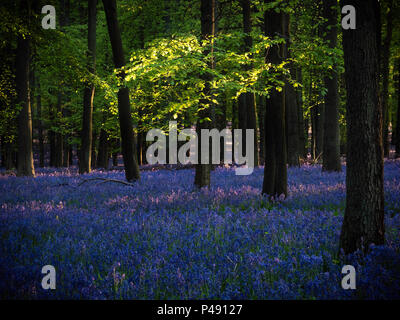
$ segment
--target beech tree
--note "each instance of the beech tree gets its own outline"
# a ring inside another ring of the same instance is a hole
[[[265,124],[265,163],[263,184],[262,193],[271,197],[287,195],[287,155],[286,142],[285,119],[285,96],[281,89],[273,88],[270,93],[270,97],[266,101]],[[275,12],[275,8],[269,8],[264,12],[265,35],[271,38],[275,38],[282,34],[283,12]],[[283,53],[282,46],[275,45],[270,48],[265,60],[278,66],[282,61]],[[270,4],[274,2],[266,0],[265,3]]]
[[[342,1],[341,5],[352,5],[356,9],[357,15],[356,29],[343,30],[343,42],[347,96],[347,132],[348,150],[347,157],[346,190],[347,194],[345,214],[340,237],[340,247],[346,255],[359,249],[367,251],[370,244],[380,245],[384,243],[384,205],[383,172],[382,121],[382,108],[378,98],[379,86],[379,59],[378,50],[379,44],[377,35],[379,31],[377,13],[379,9],[379,2],[375,0],[352,0],[350,1]]]
[[[211,129],[211,121],[206,121],[211,119],[211,109],[210,111],[211,102],[207,99],[201,99],[200,101],[201,109],[198,114],[199,118],[196,125],[196,130],[198,138],[198,160],[199,164],[196,165],[195,172],[195,179],[194,183],[197,188],[210,187],[210,174],[211,164],[202,164],[201,161],[201,129]],[[215,36],[215,0],[201,0],[201,37],[204,43],[209,42]],[[212,75],[208,72],[205,72],[202,76],[205,82],[205,85],[203,91],[206,97],[210,95],[210,83],[212,79]],[[205,44],[209,47],[204,50],[204,55],[206,56],[211,52],[210,44]],[[211,58],[208,63],[210,68],[213,68],[213,58]]]
[[[338,78],[338,73],[336,63],[334,63],[334,67],[328,70],[328,75],[323,79],[327,90],[324,100],[325,106],[323,154],[323,163],[322,168],[326,171],[341,171],[340,156],[339,127],[339,113],[338,109],[339,105]],[[337,22],[338,13],[336,0],[327,0],[323,2],[323,17],[327,20],[324,24],[325,40],[327,42],[330,49],[335,49],[337,45]],[[336,58],[332,57],[333,61]]]
[[[136,152],[133,129],[131,110],[129,96],[129,90],[126,86],[122,85],[118,92],[118,112],[121,137],[122,151],[125,169],[125,173],[127,181],[131,181],[140,179],[140,175]],[[117,16],[116,0],[103,0],[103,4],[106,16],[108,29],[113,55],[114,64],[116,68],[121,68],[125,65],[125,61]],[[120,69],[119,75],[121,80],[123,81],[126,73]]]
[[[83,100],[82,132],[81,133],[81,146],[79,164],[79,173],[87,173],[91,171],[92,137],[93,102],[94,98],[95,90],[94,84],[88,83],[84,89]],[[88,5],[88,50],[87,54],[88,58],[88,68],[90,73],[95,73],[96,55],[96,23],[97,9],[96,11],[97,0],[89,0]]]
[[[396,87],[397,97],[397,112],[396,131],[395,138],[396,136],[395,147],[395,156],[396,158],[400,158],[400,58],[396,59],[395,67],[397,70],[397,83]]]
[[[385,36],[383,42],[381,59],[382,59],[381,71],[382,79],[381,98],[382,102],[383,114],[383,140],[384,156],[387,157],[389,156],[390,146],[388,130],[389,122],[389,108],[388,104],[389,96],[389,69],[390,51],[392,38],[393,28],[393,0],[385,1],[387,7],[386,12],[386,25]]]
[[[18,137],[17,141],[18,151],[17,172],[19,176],[34,176],[35,172],[33,162],[32,139],[32,121],[31,106],[29,90],[29,75],[31,55],[30,50],[31,43],[29,35],[25,35],[19,34],[17,39],[16,60],[16,90],[17,98],[16,102],[20,109],[17,120],[18,126]],[[30,21],[31,9],[31,2],[27,0],[21,0],[19,4],[19,8],[21,15],[26,21]]]

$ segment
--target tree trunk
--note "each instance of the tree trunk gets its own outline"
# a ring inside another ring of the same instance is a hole
[[[262,193],[272,197],[281,196],[282,194],[287,197],[287,156],[285,124],[285,97],[284,92],[272,89],[270,93],[270,97],[266,102],[265,125],[265,162],[263,186]],[[273,8],[265,11],[264,17],[265,27],[265,35],[273,39],[278,35],[282,34],[282,22],[283,12],[276,12]],[[266,62],[278,65],[282,62],[283,53],[279,46],[275,45],[269,49],[268,55],[266,58]],[[271,0],[264,1],[268,3],[274,2]]]
[[[92,139],[93,105],[94,96],[95,92],[95,88],[93,84],[87,84],[84,90],[83,107],[82,132],[81,133],[81,146],[79,164],[79,173],[89,173],[91,170],[92,155],[91,157],[93,140]],[[88,3],[88,49],[87,53],[88,61],[88,68],[90,73],[95,73],[96,55],[96,27],[97,9],[96,11],[97,0],[90,0]]]
[[[108,169],[109,157],[108,158],[109,153],[108,148],[108,136],[107,132],[103,129],[101,129],[100,134],[99,142],[98,155],[96,164],[98,168],[101,168]]]
[[[305,125],[303,109],[303,98],[302,87],[298,87],[296,91],[297,106],[298,110],[297,109],[298,115],[298,125],[299,143],[299,147],[298,154],[304,159],[308,158],[307,157],[307,150],[306,146],[307,136],[308,134],[305,129]],[[296,77],[297,81],[301,84],[303,83],[302,76],[302,71],[299,67],[296,71]]]
[[[27,34],[24,38],[20,34],[17,41],[16,64],[16,85],[17,103],[21,109],[18,115],[18,130],[17,147],[18,145],[17,174],[20,176],[34,176],[35,172],[33,162],[32,139],[32,120],[30,100],[29,89],[29,82],[30,52],[30,38]],[[23,15],[29,19],[30,11],[30,2],[21,0],[20,9]]]
[[[324,99],[325,101],[325,108],[323,146],[323,164],[322,169],[325,171],[341,171],[340,156],[340,152],[338,108],[339,103],[338,82],[337,68],[335,66],[324,79],[325,85],[328,91]],[[337,45],[337,23],[338,17],[337,4],[337,0],[327,0],[323,2],[323,12],[324,18],[328,20],[325,24],[325,30],[326,34],[325,39],[331,49],[335,49]]]
[[[400,59],[399,57],[396,61],[396,66],[398,74],[397,75],[397,89],[396,87],[397,95],[397,117],[395,133],[396,138],[395,143],[395,151],[396,149],[395,156],[396,158],[400,158]]]
[[[55,160],[56,158],[55,153],[56,145],[55,136],[55,132],[50,128],[47,130],[49,142],[50,152],[49,166],[52,167],[56,166],[55,165]],[[54,123],[55,118],[53,105],[50,104],[49,107],[49,114],[50,126]]]
[[[389,84],[389,69],[390,51],[392,35],[393,27],[393,0],[388,0],[388,9],[386,17],[386,34],[383,45],[382,52],[383,52],[382,59],[382,96],[383,118],[383,140],[384,156],[389,158],[390,145],[388,132],[389,120],[389,110],[388,106],[389,94],[388,90]]]
[[[260,131],[260,136],[259,161],[260,165],[264,165],[265,163],[265,111],[265,97],[259,95],[258,100],[258,106],[257,110],[258,114],[258,123]]]
[[[323,152],[323,147],[324,127],[325,111],[325,107],[324,103],[320,103],[316,106],[315,113],[315,130],[316,128],[315,137],[315,144],[316,158],[320,160],[321,160]]]
[[[118,94],[118,108],[122,145],[122,151],[125,169],[125,174],[127,181],[137,180],[140,179],[139,167],[137,163],[137,158],[135,142],[134,141],[132,120],[130,103],[129,98],[129,89],[126,87],[120,87]],[[103,3],[106,15],[108,30],[112,48],[115,67],[120,68],[125,65],[125,61],[117,16],[116,0],[103,0]],[[122,81],[125,77],[125,73],[121,70],[119,74]]]
[[[44,167],[44,142],[43,129],[42,118],[41,120],[42,114],[41,96],[40,87],[40,83],[38,78],[37,80],[37,92],[38,90],[37,99],[37,124],[38,130],[39,150],[39,167]]]
[[[254,93],[248,92],[244,94],[245,113],[246,121],[245,125],[245,129],[254,129],[254,141],[248,141],[248,143],[253,143],[254,149],[254,167],[258,167],[259,163],[258,146],[257,116],[255,96]],[[246,52],[250,52],[252,48],[252,39],[251,34],[252,30],[251,11],[251,0],[242,0],[241,2],[243,14],[243,24],[245,36],[244,40],[245,50]],[[250,70],[253,68],[252,64],[248,64],[244,66],[246,70]],[[245,132],[242,132],[242,136],[245,140],[246,138]],[[244,145],[242,150],[246,150]]]
[[[96,146],[97,136],[98,136],[96,131],[94,129],[92,132],[92,141],[91,158],[91,167],[92,169],[96,168],[97,164],[97,150]]]
[[[287,157],[289,166],[299,166],[299,126],[298,115],[297,98],[295,90],[292,84],[287,80],[285,80],[285,99],[286,115],[287,145]],[[289,49],[290,43],[290,18],[288,14],[284,14],[283,17],[284,20],[283,27],[284,28],[283,33],[286,38],[286,42],[284,50],[284,55],[285,59],[290,59],[290,53]],[[289,62],[289,66],[290,72],[293,78],[295,78],[295,70],[293,66],[293,63]]]
[[[345,214],[340,237],[340,247],[346,255],[359,249],[367,252],[370,244],[380,245],[384,244],[384,205],[383,172],[382,121],[382,108],[379,102],[379,69],[377,33],[377,13],[379,9],[379,2],[375,0],[353,0],[349,1],[342,1],[341,5],[353,5],[357,13],[357,29],[343,30],[343,42],[347,96],[347,136],[348,142],[346,188],[347,193]]]
[[[55,167],[58,167],[56,168],[62,167],[63,163],[63,147],[64,141],[63,136],[61,132],[56,132],[55,135]],[[58,92],[57,101],[57,103],[56,124],[60,127],[61,120],[60,118],[62,114],[62,96],[61,92]]]
[[[210,176],[211,164],[201,164],[201,146],[202,142],[201,135],[201,129],[211,129],[211,121],[200,121],[206,118],[211,118],[211,111],[209,106],[199,111],[198,115],[199,119],[196,125],[196,130],[198,138],[198,159],[199,163],[195,166],[195,179],[194,183],[197,188],[210,187]],[[203,41],[208,40],[214,36],[215,32],[215,0],[201,0],[201,35]],[[205,96],[209,96],[211,93],[210,83],[212,79],[212,75],[209,73],[205,73],[202,77],[205,82],[205,86],[203,92]],[[210,104],[211,102],[207,99],[200,99],[200,105]],[[212,48],[207,48],[204,52],[205,57],[209,54]],[[211,69],[214,65],[212,57],[208,63]],[[211,154],[209,154],[210,161],[211,163]]]

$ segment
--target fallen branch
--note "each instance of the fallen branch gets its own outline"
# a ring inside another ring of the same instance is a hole
[[[133,184],[122,180],[112,179],[97,177],[98,178],[94,178],[86,179],[82,181],[77,185],[80,186],[87,182],[91,181],[102,180],[102,182],[95,184],[97,185],[105,183],[110,182],[118,183],[130,186],[136,186]]]

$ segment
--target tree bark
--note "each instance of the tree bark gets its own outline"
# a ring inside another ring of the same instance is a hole
[[[396,139],[395,142],[395,156],[396,158],[400,158],[400,59],[399,57],[396,61],[397,75],[397,85],[396,89],[397,93],[397,118],[395,132]]]
[[[377,33],[377,18],[376,13],[379,9],[379,2],[375,0],[356,0],[346,1],[342,0],[341,5],[353,5],[357,13],[357,25],[356,29],[343,30],[343,42],[347,96],[347,136],[348,146],[347,161],[346,190],[347,194],[345,214],[340,237],[340,247],[346,255],[359,249],[367,252],[370,244],[380,245],[384,243],[384,205],[383,172],[382,121],[382,108],[379,102],[379,69]]]
[[[265,107],[266,109],[265,102],[265,97],[259,95],[258,100],[258,106],[257,110],[258,114],[258,122],[260,133],[260,138],[259,159],[259,164],[264,166],[265,162],[265,111]]]
[[[19,34],[17,41],[16,64],[16,85],[17,103],[21,109],[18,115],[18,133],[17,144],[18,148],[17,169],[17,174],[20,176],[35,176],[35,172],[33,162],[32,139],[32,119],[29,90],[29,76],[30,58],[30,45],[31,41],[29,35],[25,35],[25,37]],[[29,1],[22,0],[20,4],[20,9],[23,16],[29,21],[30,10],[31,10]]]
[[[108,136],[107,132],[103,129],[101,129],[100,134],[99,142],[98,155],[96,165],[99,169],[100,168],[108,169],[109,160],[108,141]]]
[[[61,132],[56,132],[55,135],[55,167],[60,168],[58,167],[62,167],[63,163],[63,147],[64,141],[63,136]],[[57,104],[56,123],[58,127],[60,127],[61,121],[60,117],[62,117],[62,95],[60,91],[59,90],[57,97]]]
[[[389,94],[388,90],[389,86],[389,69],[390,51],[392,35],[393,27],[393,0],[388,0],[388,9],[386,17],[386,34],[383,45],[382,52],[382,71],[381,69],[382,77],[382,95],[383,119],[383,140],[384,156],[389,158],[390,145],[388,132],[389,120],[389,110],[388,106]]]
[[[50,153],[49,165],[50,167],[54,167],[55,165],[55,158],[56,160],[55,151],[56,147],[55,134],[54,130],[53,130],[50,128],[48,128],[47,132],[49,141]],[[52,123],[54,123],[55,118],[53,105],[50,104],[49,107],[49,113],[50,127]]]
[[[123,86],[119,89],[118,96],[118,108],[120,128],[122,144],[122,151],[125,169],[125,174],[127,181],[131,181],[140,179],[139,167],[137,161],[136,147],[134,142],[132,118],[129,97],[129,89]],[[113,53],[113,58],[116,69],[125,66],[125,61],[117,16],[116,0],[103,0],[103,3],[105,11],[109,35]],[[119,74],[122,81],[125,77],[125,73],[121,70]]]
[[[325,108],[323,144],[323,162],[322,169],[325,171],[341,171],[340,156],[339,125],[339,120],[338,107],[339,103],[338,82],[338,76],[336,66],[335,66],[324,79],[325,85],[327,89],[327,93],[324,99],[325,104]],[[338,17],[337,4],[337,0],[327,0],[323,2],[323,13],[324,17],[328,21],[324,24],[325,28],[325,40],[328,44],[330,49],[336,48],[337,44],[337,23]]]
[[[201,129],[211,129],[211,121],[201,121],[207,118],[211,118],[211,111],[209,106],[199,111],[198,115],[199,119],[196,125],[196,130],[198,138],[198,159],[199,163],[195,166],[195,179],[194,183],[197,188],[210,187],[211,154],[209,153],[210,163],[206,164],[201,164],[201,146],[202,142],[201,135]],[[215,0],[201,0],[201,36],[203,41],[206,41],[213,37],[215,33]],[[209,96],[211,93],[210,83],[212,79],[212,75],[209,73],[205,73],[202,77],[205,82],[205,86],[203,92],[205,96]],[[207,99],[200,99],[200,105],[210,104],[211,102]],[[208,63],[210,68],[213,68],[214,63],[211,57]],[[211,52],[212,48],[208,48],[204,52],[205,57]]]
[[[79,174],[90,173],[91,169],[92,155],[91,157],[93,140],[92,141],[93,104],[95,89],[94,84],[87,84],[84,90],[83,107],[82,132],[81,133],[81,146],[79,164]],[[88,68],[90,73],[95,73],[96,55],[96,27],[97,9],[96,11],[97,0],[90,0],[88,3],[88,49],[87,53],[88,61]]]
[[[253,143],[254,147],[254,167],[258,167],[259,163],[258,146],[257,116],[255,96],[254,93],[246,92],[244,95],[244,108],[245,106],[244,116],[246,117],[244,129],[254,129],[254,140],[247,143]],[[250,52],[252,48],[252,39],[251,34],[252,30],[251,11],[251,0],[241,0],[241,3],[243,15],[243,26],[245,35],[244,42],[245,48],[245,52]],[[246,70],[250,70],[254,67],[252,64],[248,64],[244,66]],[[246,139],[245,131],[241,133],[244,140]],[[242,150],[246,150],[244,145]]]
[[[272,197],[281,196],[282,194],[287,197],[287,156],[285,122],[285,97],[284,92],[272,89],[270,93],[270,98],[266,100],[265,127],[265,162],[263,186],[262,193]],[[282,12],[276,12],[273,8],[265,11],[264,15],[265,31],[266,36],[273,38],[282,34]],[[283,53],[279,46],[275,45],[269,49],[269,53],[265,61],[278,65],[282,62]],[[271,3],[273,0],[265,0],[266,3]]]
[[[287,154],[288,164],[290,167],[295,166],[299,166],[299,124],[298,115],[297,98],[295,90],[292,84],[287,80],[285,80],[285,96],[286,118],[287,142]],[[284,30],[282,31],[286,38],[286,42],[284,50],[284,55],[285,59],[290,59],[290,18],[288,14],[284,14],[283,17],[284,21],[283,26]],[[293,78],[295,78],[295,70],[292,63],[289,60],[289,66],[290,72]]]
[[[308,131],[306,131],[305,126],[306,126],[304,118],[303,107],[303,95],[302,88],[298,87],[296,91],[296,95],[298,112],[298,126],[299,142],[299,146],[298,155],[304,159],[308,158],[307,157],[307,148],[306,148],[308,136]],[[302,85],[303,81],[302,76],[302,71],[299,67],[296,71],[296,76],[297,82],[301,83]]]
[[[38,130],[39,150],[39,167],[44,167],[44,143],[43,126],[41,116],[42,118],[42,107],[41,100],[40,83],[38,78],[37,80],[37,89],[38,93],[36,98],[37,100],[37,124]]]

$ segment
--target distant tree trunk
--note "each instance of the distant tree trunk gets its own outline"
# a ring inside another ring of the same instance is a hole
[[[100,134],[99,142],[98,155],[96,164],[98,168],[101,168],[108,169],[109,158],[108,143],[108,136],[107,132],[103,129],[101,129]]]
[[[41,96],[39,79],[37,79],[37,92],[38,90],[37,99],[37,118],[38,116],[37,123],[38,130],[39,150],[39,167],[44,167],[44,143],[43,128],[42,119],[41,121],[42,113]]]
[[[382,77],[382,96],[383,118],[383,140],[384,156],[389,158],[389,153],[390,147],[388,131],[389,121],[389,110],[388,106],[389,94],[388,90],[389,84],[389,69],[390,51],[392,35],[393,27],[393,0],[388,0],[388,9],[386,17],[386,34],[383,45],[382,52],[382,71],[381,69]]]
[[[299,166],[299,122],[298,115],[297,98],[295,90],[292,84],[287,80],[285,80],[285,97],[286,117],[287,143],[287,157],[289,166]],[[290,45],[290,18],[289,14],[284,14],[283,17],[283,33],[286,38],[286,44],[284,50],[284,56],[286,59],[290,59],[290,53],[289,49]],[[290,61],[289,68],[293,79],[295,79],[295,70],[292,63]]]
[[[212,124],[208,121],[199,121],[207,118],[211,118],[211,113],[210,106],[199,111],[199,120],[196,125],[196,130],[198,137],[198,163],[195,168],[195,179],[194,183],[197,188],[210,187],[210,171],[211,167],[210,163],[204,164],[201,163],[201,129],[210,129]],[[215,0],[201,0],[201,32],[202,40],[208,40],[212,37],[214,37],[215,31]],[[203,92],[208,97],[211,93],[210,83],[212,79],[212,75],[209,73],[205,73],[202,77],[205,82],[205,86]],[[207,99],[201,99],[200,105],[211,104]],[[204,51],[204,55],[208,55],[212,49],[208,48]],[[209,62],[209,68],[213,67],[212,57]],[[210,156],[210,161],[211,163],[211,154]]]
[[[298,153],[302,158],[306,159],[307,157],[307,150],[306,146],[307,136],[308,134],[305,129],[305,124],[303,110],[303,99],[302,88],[298,87],[296,92],[298,113],[298,124],[299,144],[299,148]],[[299,67],[296,72],[296,77],[297,81],[301,84],[303,83],[302,75],[302,71]]]
[[[265,97],[259,95],[258,100],[258,106],[257,110],[258,114],[258,122],[260,133],[260,141],[259,156],[260,162],[259,160],[260,165],[264,165],[265,161],[265,107],[266,109],[265,102]]]
[[[265,162],[263,186],[262,193],[272,197],[281,196],[282,194],[287,197],[287,156],[285,122],[285,99],[284,92],[272,89],[270,93],[270,98],[266,101],[265,124]],[[282,34],[282,24],[283,12],[276,12],[273,8],[265,11],[264,17],[265,29],[265,35],[272,38]],[[283,51],[276,45],[270,48],[266,61],[273,64],[279,65],[282,61]],[[266,3],[271,3],[273,0],[265,0]]]
[[[322,169],[325,171],[341,171],[340,156],[339,125],[339,116],[338,111],[339,101],[337,68],[335,66],[324,79],[325,85],[328,91],[325,97],[325,105],[323,154],[323,164]],[[337,4],[337,0],[327,0],[323,2],[323,12],[324,18],[328,20],[325,24],[325,30],[326,34],[325,39],[331,49],[337,48],[337,23],[338,17]]]
[[[17,123],[18,121],[18,133],[17,144],[18,148],[17,173],[20,176],[35,176],[35,172],[33,162],[32,139],[32,120],[30,100],[29,89],[29,82],[30,52],[30,37],[27,35],[23,36],[19,35],[17,40],[16,63],[16,85],[17,103],[21,109],[18,115]],[[22,0],[20,4],[21,14],[29,19],[30,11],[31,10],[29,1]]]
[[[396,151],[395,156],[396,158],[400,158],[400,59],[399,57],[396,61],[396,66],[398,74],[397,75],[397,85],[396,89],[397,93],[397,117],[395,133],[396,139],[395,145]]]
[[[143,131],[142,133],[143,128],[142,127],[143,123],[142,122],[143,111],[141,107],[139,107],[138,113],[139,117],[138,124],[137,143],[137,144],[138,164],[141,165],[144,163],[145,153],[145,147],[144,149],[145,140],[146,136],[145,135]]]
[[[72,166],[73,164],[73,145],[70,145],[69,148],[69,165]]]
[[[259,163],[258,146],[257,116],[255,96],[254,93],[248,92],[244,94],[244,98],[246,123],[245,129],[254,129],[254,140],[248,143],[253,143],[254,149],[254,166],[258,167]],[[243,24],[245,36],[244,43],[246,52],[250,52],[252,48],[252,38],[251,34],[252,30],[251,11],[251,0],[241,0],[242,9],[243,13]],[[246,70],[250,70],[253,68],[252,64],[248,64],[244,66]],[[246,138],[245,133],[246,132],[242,132],[242,137]],[[246,150],[244,146],[242,150]]]
[[[2,140],[2,164],[5,168],[7,170],[12,170],[14,166],[13,151],[13,144],[8,141],[6,141]]]
[[[136,148],[133,133],[133,128],[131,110],[129,98],[129,89],[126,87],[121,87],[118,92],[118,101],[119,119],[122,144],[122,152],[124,160],[125,174],[127,181],[137,180],[140,179],[140,174],[137,159]],[[114,0],[103,0],[103,3],[106,15],[109,35],[112,48],[115,67],[120,68],[125,65],[125,60],[123,50],[121,37],[117,18],[116,1]],[[124,71],[120,71],[119,75],[122,81],[125,75]]]
[[[62,167],[63,163],[63,147],[64,141],[62,133],[56,131],[55,136],[55,167],[58,167],[56,168]],[[62,112],[62,95],[60,91],[59,90],[57,97],[57,104],[56,123],[59,125],[61,119],[60,119]]]
[[[91,167],[92,169],[96,168],[97,164],[97,147],[96,149],[97,143],[97,138],[98,136],[97,131],[93,130],[92,133],[92,141],[91,158]]]
[[[68,138],[68,136],[64,136],[63,147],[63,159],[62,166],[64,167],[68,167],[69,165],[70,160],[69,159],[70,155],[69,150],[70,147],[67,140]]]
[[[315,130],[316,128],[315,137],[315,145],[316,157],[320,160],[321,160],[323,151],[323,147],[324,127],[325,111],[325,107],[324,103],[320,103],[316,106],[315,113]]]
[[[346,1],[342,0],[341,5],[353,5],[357,13],[357,29],[343,30],[343,42],[347,98],[347,134],[348,148],[347,159],[346,192],[347,196],[345,214],[340,237],[340,247],[346,255],[359,249],[367,251],[370,244],[380,245],[384,244],[384,205],[383,172],[382,121],[382,109],[378,98],[379,86],[379,69],[377,33],[377,17],[376,13],[379,9],[379,2],[375,0],[356,0]]]
[[[50,152],[49,166],[52,167],[56,166],[55,165],[55,158],[56,160],[55,151],[56,149],[55,132],[50,128],[47,130],[49,142]],[[54,109],[53,105],[50,104],[49,107],[49,114],[50,126],[54,123],[55,120]]]
[[[79,173],[89,173],[91,170],[91,165],[92,159],[91,155],[92,149],[92,139],[93,103],[95,91],[95,88],[93,84],[87,84],[84,90],[83,107],[83,113],[81,139],[81,146],[79,164]],[[88,52],[87,50],[89,73],[95,73],[96,55],[96,27],[97,9],[96,11],[97,0],[89,0],[88,15]]]
[[[227,127],[226,112],[227,107],[226,104],[226,96],[223,96],[224,100],[219,101],[218,107],[219,111],[216,115],[216,126],[219,131],[223,130]],[[220,159],[222,163],[224,160],[224,151],[225,145],[223,139],[220,139]]]
[[[242,142],[241,140],[242,146],[242,150],[246,150],[246,140],[245,131],[247,127],[247,113],[246,102],[246,98],[244,93],[242,93],[238,98],[238,129],[242,129]]]

